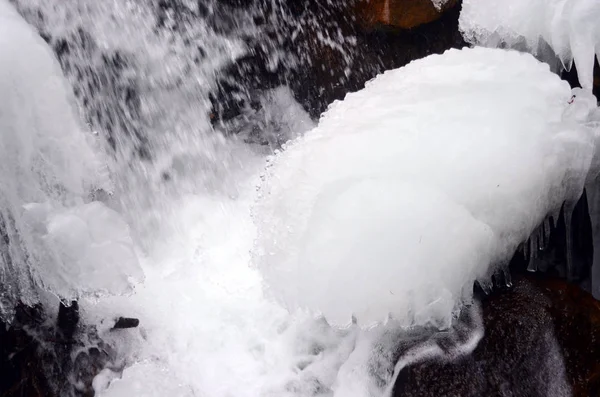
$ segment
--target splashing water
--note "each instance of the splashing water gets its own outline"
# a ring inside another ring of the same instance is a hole
[[[407,324],[391,322],[371,329],[360,329],[355,323],[345,327],[332,327],[324,320],[300,309],[291,313],[265,296],[260,273],[249,265],[257,231],[251,215],[260,174],[269,151],[264,146],[248,145],[238,137],[224,136],[210,127],[208,93],[212,90],[219,70],[245,53],[244,36],[260,37],[260,28],[254,24],[251,13],[237,12],[230,18],[235,21],[235,29],[215,29],[204,16],[217,6],[216,2],[176,1],[177,7],[165,8],[163,2],[147,0],[123,1],[67,0],[58,2],[16,0],[16,7],[51,44],[77,97],[81,117],[107,141],[107,149],[83,144],[70,153],[59,143],[59,153],[78,154],[87,162],[103,150],[115,152],[107,161],[112,180],[99,186],[112,193],[93,207],[126,218],[145,279],[132,296],[114,296],[81,301],[85,322],[96,325],[102,337],[121,349],[118,354],[127,361],[122,375],[106,371],[95,380],[95,390],[102,396],[301,396],[333,396],[343,397],[384,395],[393,378],[395,359],[374,348],[384,334]],[[261,133],[269,141],[291,139],[314,127],[308,116],[293,100],[287,88],[280,88],[263,96],[265,119]],[[58,225],[63,218],[93,219],[80,214],[88,208],[83,197],[93,188],[84,183],[77,195],[82,203],[53,214]],[[112,319],[123,314],[140,318],[141,327],[133,332],[110,331]],[[435,343],[409,352],[402,364],[423,352],[437,354]],[[348,38],[323,38],[342,52]],[[28,207],[46,222],[45,206]],[[96,162],[75,167],[75,171],[96,170]],[[114,219],[111,236],[125,227]],[[471,339],[456,348],[461,352],[471,349]],[[68,242],[74,237],[65,232],[55,234]],[[473,336],[477,339],[482,330],[476,325]],[[274,54],[273,62],[287,62]],[[19,199],[20,205],[38,201]]]
[[[327,324],[301,313],[293,316],[263,297],[260,276],[248,266],[255,228],[249,215],[258,173],[263,166],[265,148],[249,146],[236,138],[227,138],[213,131],[209,124],[207,94],[213,85],[215,70],[242,54],[242,44],[234,38],[218,35],[199,18],[190,26],[179,26],[184,32],[156,28],[154,4],[141,2],[60,2],[55,4],[22,1],[17,6],[51,42],[78,96],[81,114],[112,143],[116,153],[110,165],[114,181],[112,196],[105,201],[127,218],[139,248],[145,280],[132,297],[114,297],[80,303],[86,322],[97,325],[102,337],[125,350],[118,353],[128,361],[121,378],[109,384],[99,379],[94,383],[99,393],[106,396],[195,395],[207,393],[213,396],[314,395],[329,393],[339,368],[351,351],[356,331],[330,328]],[[312,122],[282,88],[265,97],[267,117],[281,130],[281,117],[289,120],[288,134],[298,134],[312,127]],[[141,318],[140,334],[109,332],[112,318],[125,314]],[[121,86],[109,87],[93,84],[118,66]],[[207,56],[197,63],[189,52],[193,40],[199,41]],[[132,86],[140,102],[135,106],[125,105],[121,94]],[[103,122],[107,118],[112,122],[109,132]],[[115,66],[116,53],[122,64]],[[151,160],[144,160],[144,149]]]

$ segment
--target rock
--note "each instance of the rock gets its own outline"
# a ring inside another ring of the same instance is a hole
[[[113,329],[121,329],[134,328],[138,326],[139,324],[139,319],[133,318],[119,317],[113,327]]]
[[[381,25],[404,29],[409,29],[438,20],[445,11],[455,6],[459,2],[456,0],[449,0],[438,9],[430,0],[363,0],[358,2],[355,10],[359,20],[363,27],[370,29],[376,28]]]
[[[573,397],[600,396],[600,302],[594,299],[592,295],[572,284],[560,279],[542,279],[533,281],[540,290],[550,301],[551,305],[546,308],[553,320],[555,334],[561,348],[568,379],[573,388]]]
[[[0,320],[0,397],[85,397],[94,395],[92,384],[94,378],[98,373],[107,368],[120,373],[123,369],[116,363],[113,349],[99,338],[95,328],[79,324],[78,305],[74,303],[69,306],[61,305],[55,325],[48,316],[41,305],[31,307],[20,304],[15,310],[12,323],[8,324]]]
[[[493,294],[482,300],[482,312],[485,334],[472,354],[447,362],[428,360],[411,366],[401,371],[394,388],[394,396],[402,397],[453,396],[519,397],[550,396],[568,396],[579,397],[600,395],[600,305],[587,293],[566,281],[519,277],[515,282],[514,288]]]
[[[267,25],[264,29],[264,34],[248,42],[250,49],[247,55],[221,72],[217,88],[211,97],[213,109],[211,115],[212,122],[227,133],[227,122],[235,118],[253,119],[264,91],[282,85],[288,85],[298,101],[313,119],[317,119],[330,103],[364,87],[364,83],[386,70],[401,67],[413,60],[435,53],[441,53],[450,48],[461,48],[466,45],[458,29],[459,6],[453,7],[442,13],[436,21],[408,30],[366,29],[360,24],[352,10],[353,2],[341,1],[329,1],[326,6],[309,1],[304,2],[299,1],[281,4],[261,8],[256,11],[266,21],[271,21],[268,15],[286,15],[286,17],[274,18],[278,25]],[[334,46],[324,37],[335,41]]]
[[[57,320],[57,325],[58,337],[62,338],[66,342],[72,341],[75,332],[79,321],[79,306],[77,301],[72,301],[69,306],[62,302],[60,303]]]

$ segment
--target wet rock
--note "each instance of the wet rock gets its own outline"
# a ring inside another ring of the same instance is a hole
[[[458,5],[441,14],[438,20],[409,30],[363,28],[355,14],[354,2],[340,1],[329,1],[326,6],[307,1],[298,1],[258,8],[257,14],[274,25],[266,24],[262,34],[247,41],[250,49],[247,55],[223,71],[211,99],[213,107],[212,121],[226,131],[228,121],[237,117],[250,119],[257,110],[258,98],[268,89],[281,85],[289,85],[296,99],[314,119],[318,118],[330,103],[364,87],[364,83],[385,70],[401,67],[413,60],[435,53],[441,53],[450,48],[460,48],[466,45],[458,30],[458,18],[460,9]]]
[[[63,71],[73,86],[73,91],[84,111],[84,116],[93,128],[103,132],[113,150],[121,149],[118,145],[119,141],[127,140],[132,143],[138,155],[143,158],[149,158],[149,149],[146,145],[147,140],[141,131],[142,127],[138,124],[141,104],[136,80],[129,71],[130,65],[133,61],[127,54],[119,51],[101,51],[97,46],[95,41],[84,28],[80,27],[73,33],[65,37],[57,37],[50,39],[50,43],[61,65]]]
[[[139,324],[139,319],[122,317],[119,317],[113,327],[113,329],[123,329],[134,328],[138,326]]]
[[[56,324],[59,335],[64,341],[72,341],[75,332],[79,321],[79,306],[77,301],[74,301],[67,305],[63,302],[60,303],[57,320],[57,324]]]
[[[56,320],[50,319],[40,304],[32,307],[20,304],[16,309],[11,324],[0,321],[0,396],[5,397],[55,397],[81,397],[94,395],[92,381],[99,372],[106,368],[119,372],[123,369],[116,363],[114,350],[99,338],[94,328],[79,324],[78,305],[76,303],[69,305],[62,305]]]
[[[573,388],[573,396],[600,396],[600,302],[594,299],[591,295],[575,285],[560,279],[549,279],[539,278],[534,281],[537,287],[552,303],[547,309],[553,319],[555,334],[560,346],[569,382]]]
[[[561,281],[518,277],[513,289],[495,293],[482,299],[482,314],[485,334],[473,352],[454,361],[428,360],[415,364],[401,371],[396,382],[393,395],[399,397],[421,396],[499,396],[529,397],[538,396],[591,396],[598,395],[600,348],[600,306],[590,295],[574,285]]]
[[[444,4],[439,9],[429,0],[364,0],[357,4],[356,11],[358,18],[362,25],[368,29],[376,28],[379,25],[389,26],[404,29],[411,29],[424,24],[432,22],[439,19],[443,13],[457,4],[457,0],[450,0]]]

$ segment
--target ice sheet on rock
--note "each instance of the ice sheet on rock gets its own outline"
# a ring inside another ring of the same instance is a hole
[[[594,57],[600,55],[600,3],[596,0],[533,0],[529,1],[513,0],[502,1],[486,0],[465,0],[462,4],[459,25],[465,39],[473,44],[496,47],[502,43],[511,47],[523,46],[547,60],[548,54],[542,54],[549,46],[554,54],[560,59],[565,68],[570,69],[573,59],[576,65],[580,82],[584,88],[592,89]]]
[[[40,266],[36,271],[45,287],[64,297],[76,297],[82,294],[117,293],[121,294],[129,292],[131,287],[129,278],[141,280],[142,276],[128,227],[119,214],[100,202],[93,202],[69,208],[56,210],[47,204],[28,204],[24,206],[25,212],[23,217],[25,226],[33,232],[34,242],[40,250],[45,249],[45,260],[55,266]]]
[[[123,254],[112,266],[124,266],[122,270],[131,270],[132,250],[124,247],[126,229],[117,215],[98,203],[83,205],[92,191],[99,188],[110,189],[110,182],[92,135],[84,132],[74,115],[72,96],[51,51],[33,29],[25,23],[8,2],[0,0],[0,127],[0,229],[4,238],[0,243],[0,278],[9,291],[4,300],[9,305],[17,297],[26,301],[33,299],[34,283],[52,285],[54,292],[76,291],[77,287],[72,282],[88,278],[87,285],[91,288],[98,280],[91,280],[101,269],[85,273],[93,262],[86,263],[87,269],[78,267],[84,257],[66,246],[75,246],[84,239],[92,245],[76,249],[99,250],[101,244],[112,250],[103,256]],[[78,222],[85,220],[79,229],[74,228],[77,222],[66,222],[66,217],[79,216]],[[50,223],[26,222],[24,216],[27,211],[29,221],[46,217]],[[46,232],[49,241],[41,245],[38,237]],[[111,244],[106,232],[111,232],[116,239]],[[64,250],[58,257],[50,253],[54,250]],[[97,257],[93,263],[100,264]],[[98,214],[101,218],[91,219]],[[80,235],[75,230],[86,233]]]
[[[447,325],[455,308],[470,297],[473,280],[491,274],[491,264],[504,263],[537,226],[566,200],[579,198],[594,151],[594,135],[569,112],[571,88],[530,55],[512,51],[474,48],[434,55],[386,73],[369,82],[366,88],[333,104],[320,121],[319,126],[271,159],[254,213],[259,232],[254,258],[274,296],[290,308],[303,307],[324,313],[329,321],[345,325],[353,312],[362,325],[384,320],[388,313],[403,323],[436,322],[439,326]]]

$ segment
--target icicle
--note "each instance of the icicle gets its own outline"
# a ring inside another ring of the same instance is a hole
[[[545,234],[544,233],[543,226],[543,222],[534,232],[535,237],[537,238],[538,244],[538,250],[541,251],[545,250],[546,246]]]
[[[505,285],[506,287],[510,288],[513,286],[512,281],[510,270],[508,267],[509,266],[504,266],[502,272],[503,272]]]
[[[528,239],[523,245],[523,253],[525,258],[527,258],[529,255],[530,249],[531,239]]]
[[[498,287],[511,287],[512,285],[509,267],[507,263],[502,263],[494,273],[495,282]]]
[[[564,215],[566,235],[566,250],[567,272],[567,280],[573,280],[576,275],[575,273],[573,253],[572,222],[572,217],[575,206],[575,202],[565,202],[564,207]]]
[[[558,223],[560,216],[560,208],[557,208],[551,215],[555,228]]]
[[[546,246],[547,247],[550,241],[551,229],[551,224],[550,217],[547,217],[543,222],[544,238],[546,242],[545,244]]]
[[[530,245],[531,243],[530,250],[529,262],[528,265],[527,270],[531,272],[536,272],[537,270],[537,261],[536,261],[538,254],[538,246],[539,248],[537,236],[533,235],[530,239]]]
[[[491,281],[487,280],[483,281],[480,281],[479,284],[481,288],[486,295],[490,295],[492,292],[492,285]]]

